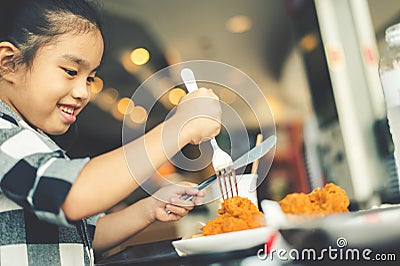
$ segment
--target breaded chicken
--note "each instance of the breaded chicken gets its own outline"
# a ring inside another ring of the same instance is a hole
[[[207,222],[203,229],[203,236],[218,234],[249,229],[261,227],[265,225],[264,218],[263,214],[257,208],[249,199],[237,196],[225,200],[222,204],[221,208],[218,210],[219,216],[212,220]]]
[[[289,214],[301,214],[322,216],[328,214],[335,213],[348,212],[349,200],[347,196],[345,191],[338,186],[332,183],[328,183],[321,189],[317,188],[308,194],[302,193],[293,193],[288,195],[283,199],[279,203],[284,213]]]

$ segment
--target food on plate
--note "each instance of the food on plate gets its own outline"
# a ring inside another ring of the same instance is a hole
[[[349,200],[344,190],[338,186],[332,183],[328,183],[321,189],[317,188],[308,194],[302,193],[295,193],[289,194],[279,202],[280,205],[284,213],[289,214],[304,214],[311,215],[322,216],[327,214],[336,213],[348,212]]]
[[[243,230],[256,228],[260,227],[265,226],[264,216],[258,209],[249,199],[238,196],[234,196],[234,197],[226,199],[222,204],[220,209],[218,210],[219,216],[212,220],[208,221],[202,230],[202,235],[204,236],[230,232]]]

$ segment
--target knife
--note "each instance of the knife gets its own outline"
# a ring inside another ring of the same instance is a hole
[[[245,166],[262,157],[266,154],[275,146],[276,142],[276,136],[272,135],[264,141],[250,150],[234,161],[233,166],[234,166],[234,170],[237,170]],[[217,179],[217,175],[213,175],[205,180],[195,187],[196,189],[201,190],[206,188],[207,187]],[[192,199],[194,195],[191,195],[185,194],[181,196],[181,199],[188,200]]]

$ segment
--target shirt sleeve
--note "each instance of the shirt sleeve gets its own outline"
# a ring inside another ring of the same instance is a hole
[[[66,218],[61,207],[73,183],[83,168],[89,160],[89,158],[75,159],[69,159],[64,153],[62,149],[55,145],[51,146],[46,143],[46,139],[33,130],[13,125],[6,125],[4,121],[0,125],[0,192],[4,193],[6,196],[24,208],[35,213],[38,218],[53,223],[67,225],[71,225]]]

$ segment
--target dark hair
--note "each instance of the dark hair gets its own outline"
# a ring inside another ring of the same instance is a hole
[[[16,63],[25,63],[30,65],[39,48],[53,41],[60,35],[70,32],[74,32],[79,33],[84,32],[88,32],[94,29],[98,29],[102,32],[98,9],[93,3],[86,0],[7,0],[1,4],[0,15],[0,41],[8,41],[14,44],[21,52],[21,57],[16,59]]]

